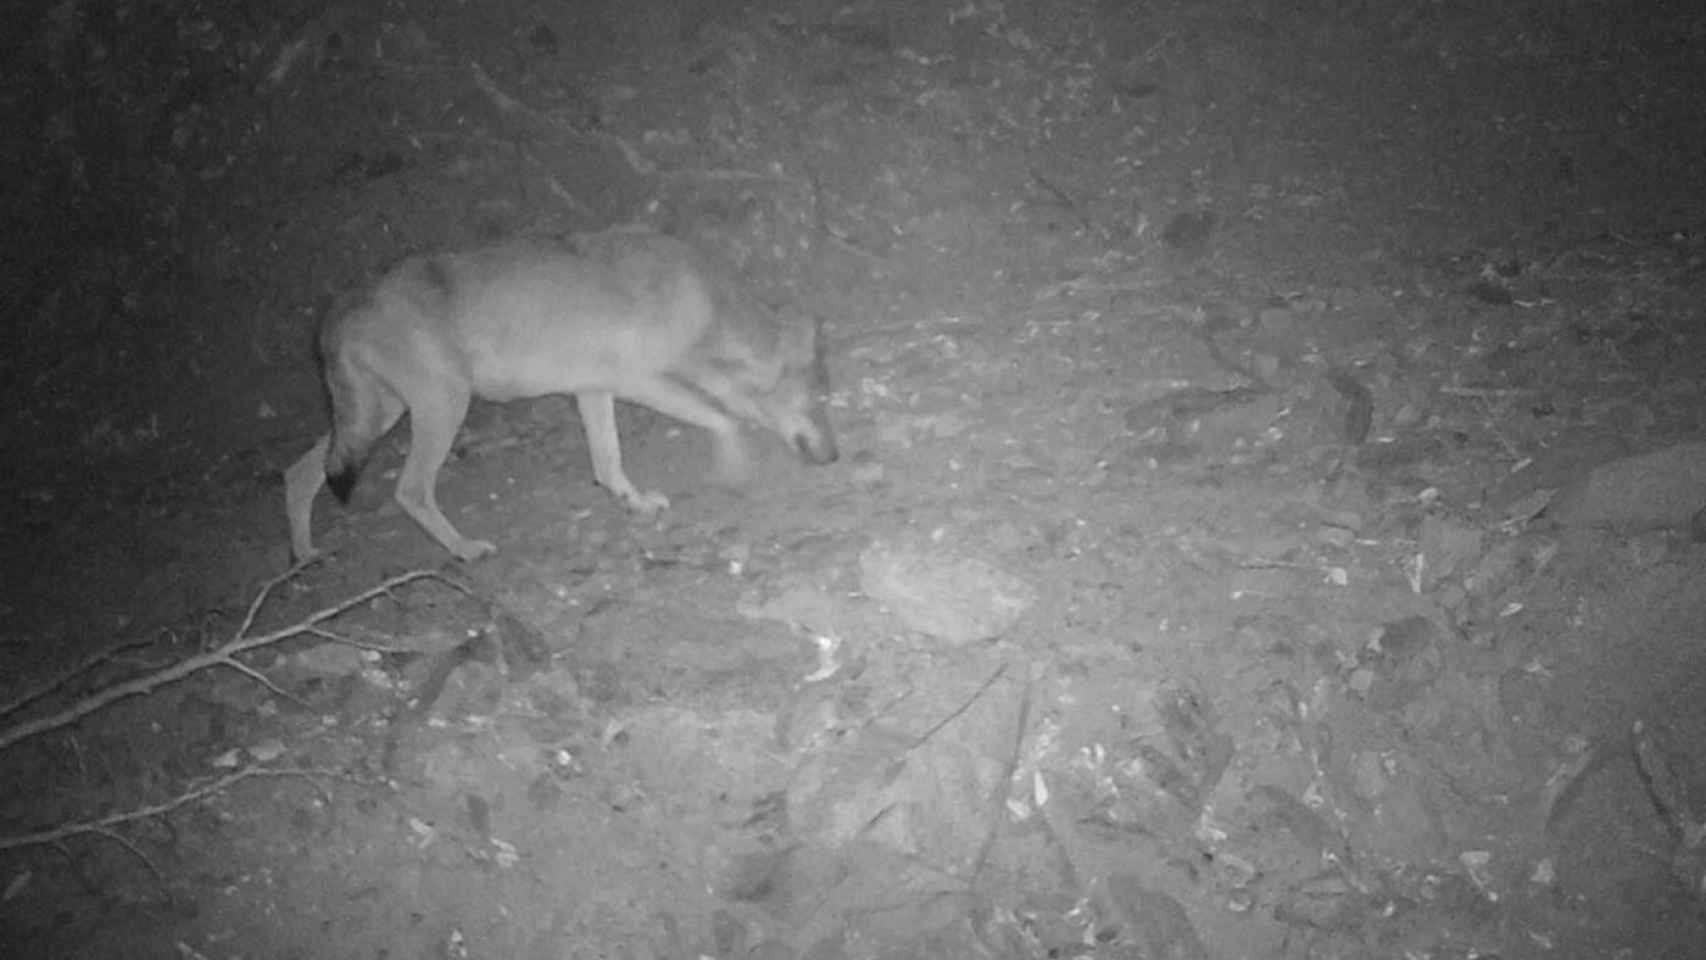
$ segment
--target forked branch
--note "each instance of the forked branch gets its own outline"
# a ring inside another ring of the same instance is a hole
[[[299,565],[268,581],[253,599],[243,620],[231,638],[212,650],[185,658],[167,666],[99,690],[54,713],[0,729],[0,751],[35,736],[70,725],[118,701],[150,692],[203,670],[219,666],[231,668],[282,694],[264,675],[237,659],[238,655],[305,634],[326,637],[319,625],[408,583],[425,578],[442,578],[437,570],[416,570],[394,576],[367,590],[314,613],[299,622],[263,634],[249,635],[257,615],[273,590],[301,570]],[[41,698],[51,687],[27,693],[13,702],[20,705]],[[53,680],[54,687],[65,682],[66,675]],[[100,657],[83,662],[82,668],[99,661]]]

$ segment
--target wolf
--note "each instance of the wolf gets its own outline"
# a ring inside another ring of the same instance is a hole
[[[707,430],[714,440],[719,477],[736,485],[747,475],[748,462],[740,425],[743,420],[779,435],[808,464],[828,464],[839,456],[826,408],[829,387],[821,322],[795,310],[771,310],[701,252],[683,241],[648,229],[624,227],[589,233],[521,239],[467,251],[411,257],[329,311],[319,333],[320,359],[333,427],[285,472],[285,500],[293,554],[300,563],[318,555],[311,538],[312,505],[324,485],[345,502],[372,447],[408,412],[412,438],[393,494],[397,503],[424,531],[462,562],[494,554],[495,543],[465,536],[445,517],[436,500],[436,480],[474,396],[499,402],[555,394],[575,395],[597,481],[633,513],[652,514],[670,506],[663,493],[638,489],[624,471],[614,412],[617,397]]]

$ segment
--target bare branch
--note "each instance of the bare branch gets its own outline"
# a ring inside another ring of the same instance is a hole
[[[161,816],[224,791],[242,781],[258,777],[299,776],[314,784],[313,776],[327,772],[307,769],[245,768],[160,802],[90,820],[72,822],[32,833],[0,838],[0,852],[36,845],[58,844],[75,837],[90,834],[102,835],[121,843],[146,861],[146,857],[130,841],[113,831],[119,825]]]
[[[215,649],[189,657],[163,668],[100,690],[62,710],[0,731],[0,750],[4,750],[26,739],[69,725],[120,700],[147,693],[212,667],[225,666],[258,680],[277,693],[284,693],[252,668],[236,660],[236,656],[303,634],[315,634],[317,626],[412,581],[430,577],[443,580],[437,571],[420,569],[397,575],[361,593],[312,614],[307,619],[255,637],[246,635],[260,606],[270,592],[302,568],[298,566],[263,585],[238,631],[231,638]]]

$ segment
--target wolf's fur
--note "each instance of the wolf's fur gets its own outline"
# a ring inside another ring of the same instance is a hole
[[[712,432],[722,477],[733,483],[746,471],[738,419],[764,427],[787,440],[807,463],[830,463],[838,453],[823,407],[827,384],[820,333],[813,320],[771,312],[682,241],[641,229],[618,229],[557,240],[528,240],[466,252],[411,258],[389,271],[371,290],[331,312],[319,336],[323,369],[332,409],[333,429],[285,472],[286,502],[293,551],[300,560],[314,555],[310,529],[313,501],[324,484],[346,500],[365,455],[408,411],[413,435],[394,495],[399,506],[456,557],[467,561],[495,551],[493,543],[464,537],[446,518],[435,500],[436,479],[473,396],[499,401],[568,392],[576,396],[597,480],[633,511],[649,513],[669,506],[663,494],[638,490],[624,473],[612,403],[618,396]]]

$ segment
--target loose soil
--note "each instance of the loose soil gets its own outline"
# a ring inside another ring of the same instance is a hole
[[[0,368],[9,481],[0,520],[0,952],[9,957],[1010,958],[1696,957],[1706,928],[1706,517],[1612,517],[1655,498],[1614,484],[1589,522],[1546,507],[1602,464],[1675,450],[1667,481],[1706,507],[1706,481],[1686,455],[1706,429],[1706,19],[1697,2],[899,2],[238,2],[50,0],[6,11],[4,316],[12,331]],[[389,501],[404,435],[376,454],[350,508],[319,504],[320,563],[290,570],[278,474],[326,427],[312,331],[333,298],[408,253],[640,221],[713,250],[760,295],[825,317],[842,461],[810,469],[755,435],[759,469],[738,491],[707,485],[708,439],[640,407],[618,411],[631,473],[675,504],[656,521],[627,516],[594,482],[572,400],[476,406],[439,487],[451,519],[501,552],[457,566]],[[107,704],[100,691],[274,630],[278,640]],[[423,571],[304,630],[290,629],[407,571]]]

